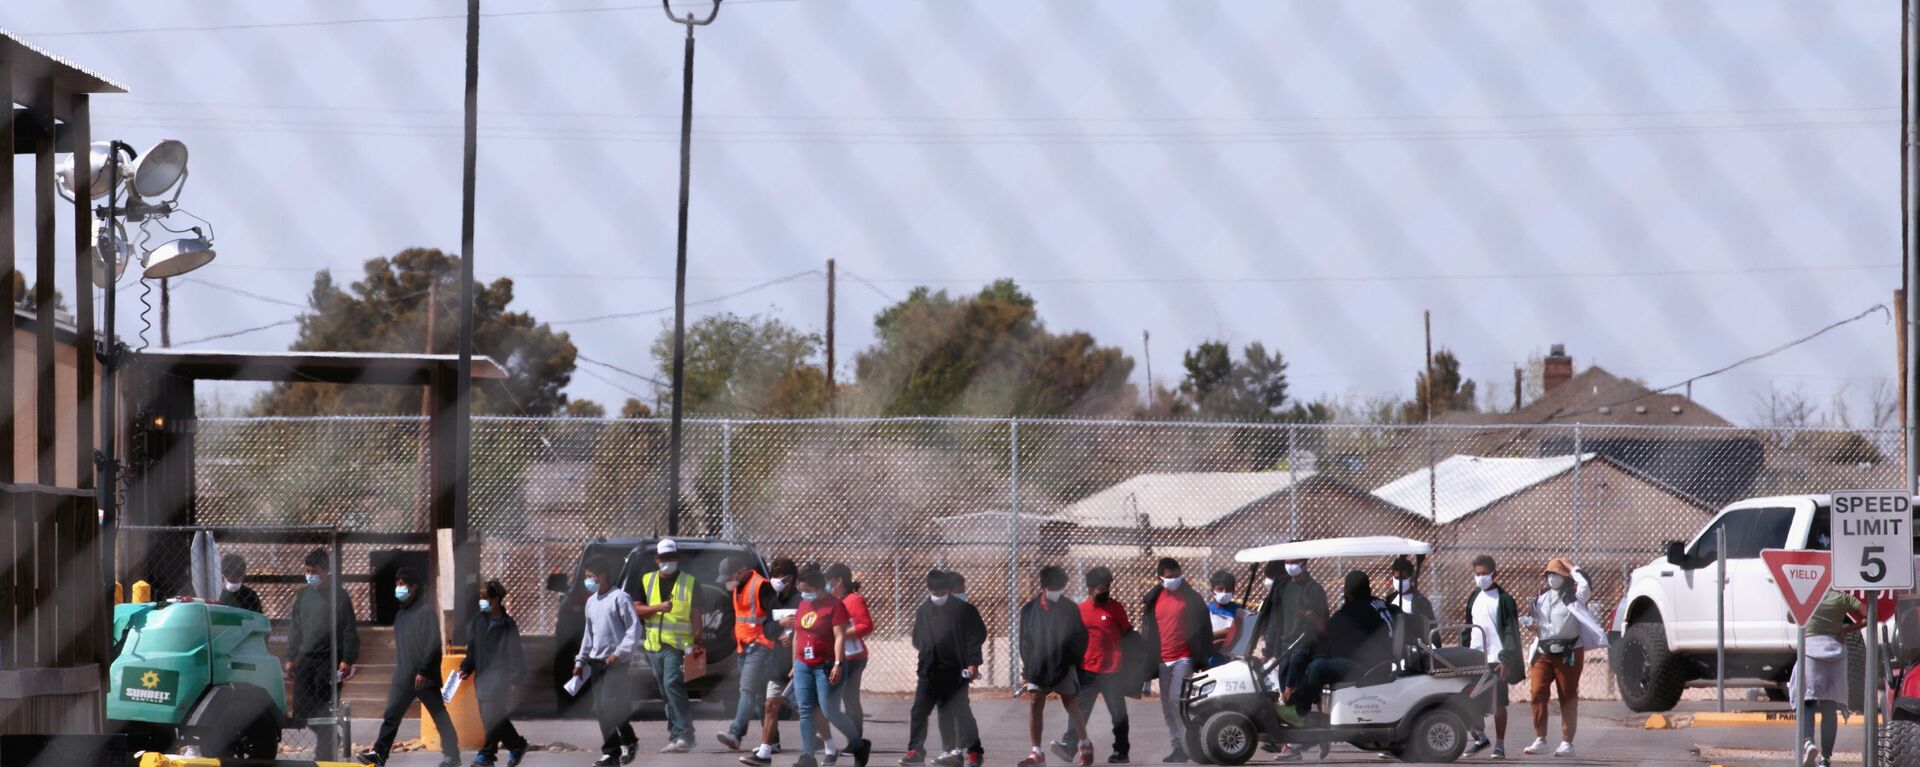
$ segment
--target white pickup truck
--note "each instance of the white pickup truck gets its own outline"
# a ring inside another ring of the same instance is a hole
[[[1782,700],[1794,658],[1796,630],[1787,606],[1760,555],[1764,549],[1829,550],[1830,535],[1830,495],[1794,495],[1741,500],[1726,507],[1689,542],[1669,542],[1666,556],[1632,571],[1626,596],[1614,616],[1609,661],[1624,703],[1635,712],[1671,710],[1687,686],[1711,686],[1715,679],[1717,640],[1715,564],[1724,556],[1726,566],[1725,627],[1728,682],[1730,686],[1767,688],[1769,697]],[[1855,709],[1863,692],[1864,652],[1856,633],[1848,644]],[[1724,529],[1726,552],[1717,551],[1720,530]]]

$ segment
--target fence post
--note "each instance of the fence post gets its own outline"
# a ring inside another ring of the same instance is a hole
[[[1020,501],[1019,466],[1019,420],[1015,418],[1009,420],[1010,450],[1010,484],[1009,545],[1008,622],[1007,652],[1008,666],[1008,686],[1013,687],[1018,686],[1019,660],[1017,656],[1018,616],[1018,565]]]
[[[1289,541],[1299,540],[1300,533],[1299,522],[1299,510],[1297,500],[1298,479],[1297,474],[1297,425],[1289,423],[1288,428],[1288,434],[1287,443],[1288,447],[1287,456],[1289,479],[1289,510],[1290,516]]]
[[[1581,558],[1583,531],[1582,502],[1583,487],[1582,483],[1583,447],[1580,423],[1575,423],[1573,427],[1573,526],[1573,538],[1572,553],[1573,559],[1577,564]]]
[[[733,423],[730,418],[722,422],[722,462],[721,493],[722,537],[728,540],[737,540],[737,533],[731,511],[730,501],[731,491],[731,455],[733,428]]]

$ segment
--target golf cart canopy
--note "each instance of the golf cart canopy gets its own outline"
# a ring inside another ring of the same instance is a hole
[[[1297,541],[1240,550],[1235,557],[1236,562],[1248,563],[1339,558],[1357,558],[1383,556],[1424,556],[1431,553],[1431,544],[1408,538],[1393,536],[1370,536]]]

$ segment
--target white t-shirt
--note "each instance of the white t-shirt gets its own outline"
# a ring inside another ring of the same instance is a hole
[[[1470,646],[1484,651],[1490,660],[1497,659],[1504,649],[1498,627],[1500,601],[1496,591],[1476,592],[1472,605],[1473,624],[1482,630],[1471,632]]]

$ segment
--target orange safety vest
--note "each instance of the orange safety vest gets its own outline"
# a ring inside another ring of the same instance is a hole
[[[765,636],[763,625],[769,615],[758,602],[758,593],[761,586],[768,582],[759,572],[751,572],[744,586],[733,593],[733,604],[735,617],[734,634],[736,641],[736,651],[744,651],[748,646],[756,643],[771,649],[776,644]]]

